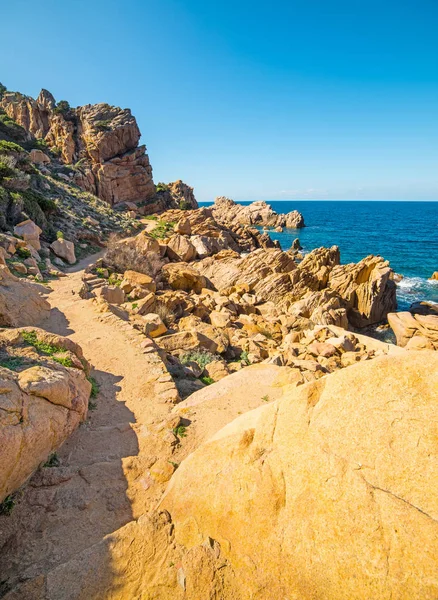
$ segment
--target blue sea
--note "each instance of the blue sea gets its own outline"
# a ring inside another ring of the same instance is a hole
[[[306,227],[300,230],[284,230],[282,234],[270,231],[270,236],[274,239],[278,239],[283,249],[288,249],[294,239],[298,237],[305,252],[321,246],[339,245],[342,263],[356,262],[370,254],[379,254],[389,261],[395,272],[402,274],[404,278],[398,285],[398,310],[407,310],[414,301],[426,300],[438,303],[438,282],[427,281],[434,271],[438,271],[438,202],[358,201],[267,201],[277,213],[285,213],[294,210],[300,211],[304,216]],[[206,206],[213,203],[200,203]]]

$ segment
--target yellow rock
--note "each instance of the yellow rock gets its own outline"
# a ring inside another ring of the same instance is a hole
[[[221,430],[183,461],[171,481],[160,508],[170,512],[175,528],[175,540],[191,553],[211,539],[219,544],[222,557],[228,561],[221,571],[227,598],[312,600],[431,599],[438,596],[438,354],[428,351],[412,351],[360,363],[335,373],[314,383],[302,386],[276,401],[240,416]]]

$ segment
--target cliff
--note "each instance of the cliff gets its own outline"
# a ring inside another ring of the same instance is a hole
[[[139,145],[140,133],[136,120],[129,109],[123,109],[104,103],[73,108],[65,101],[57,103],[51,93],[43,89],[36,100],[17,92],[5,92],[0,105],[7,115],[26,131],[28,140],[43,140],[48,147],[60,155],[64,163],[75,166],[74,182],[87,191],[92,193],[112,205],[124,202],[134,202],[145,201],[155,195],[155,187],[152,176],[152,168],[144,145]]]

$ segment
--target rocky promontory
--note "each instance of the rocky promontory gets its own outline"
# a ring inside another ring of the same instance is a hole
[[[140,133],[136,120],[129,109],[123,109],[104,103],[73,108],[66,101],[56,102],[51,93],[43,89],[36,100],[30,97],[17,92],[6,92],[3,96],[0,105],[7,115],[26,131],[29,140],[35,139],[42,140],[49,148],[57,151],[65,164],[76,166],[74,181],[84,189],[94,194],[112,205],[124,202],[133,202],[146,201],[155,194],[155,187],[152,176],[152,168],[144,145],[139,145]]]
[[[247,205],[241,205],[226,197],[217,197],[213,206],[213,215],[218,221],[225,222],[233,222],[242,225],[257,225],[275,228],[301,228],[305,226],[303,215],[296,210],[285,214],[277,214],[270,205],[263,201],[257,201]]]

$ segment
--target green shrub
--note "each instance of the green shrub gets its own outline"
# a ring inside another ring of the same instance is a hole
[[[11,513],[15,505],[15,497],[12,493],[11,495],[7,496],[0,505],[0,515],[9,516]]]
[[[63,115],[67,114],[70,110],[70,106],[67,100],[60,100],[57,104],[53,109],[53,113],[56,114],[63,114]]]
[[[0,140],[0,153],[7,153],[20,154],[25,153],[25,151],[22,146],[19,145],[13,142],[8,141],[4,140]]]
[[[169,190],[169,186],[166,184],[162,182],[159,182],[156,186],[156,192],[162,192],[167,191]]]
[[[59,467],[61,463],[59,458],[58,457],[56,452],[50,454],[47,460],[42,467],[49,468]]]
[[[213,379],[211,377],[207,376],[202,376],[198,379],[200,379],[200,381],[206,385],[210,385],[214,383],[215,383]]]
[[[99,131],[106,131],[110,130],[111,119],[106,119],[108,120],[99,120],[94,122],[94,128],[98,130]]]
[[[56,234],[56,238],[59,239],[64,239],[64,233],[61,231],[57,231]]]
[[[184,353],[180,359],[182,364],[186,364],[190,362],[196,362],[200,368],[204,369],[206,365],[220,358],[218,356],[211,353],[206,350],[201,349],[199,350],[195,350]]]
[[[250,365],[251,364],[248,356],[248,352],[247,351],[243,351],[240,356],[241,363],[242,362],[246,364],[246,365]]]
[[[89,382],[90,382],[92,387],[91,386],[90,398],[96,398],[100,390],[100,386],[94,377],[90,376],[88,377],[87,378]]]
[[[186,437],[187,433],[186,432],[186,427],[183,425],[179,425],[173,429],[173,433],[178,437],[183,438],[181,437]]]
[[[15,169],[14,169],[4,162],[0,160],[0,182],[3,180],[14,176],[16,172]]]
[[[16,251],[16,255],[23,260],[31,257],[31,253],[28,249],[23,247],[19,247]]]
[[[22,357],[16,356],[8,356],[4,357],[0,357],[0,367],[6,368],[13,371],[17,371],[20,367],[22,367],[24,363],[24,359]]]

